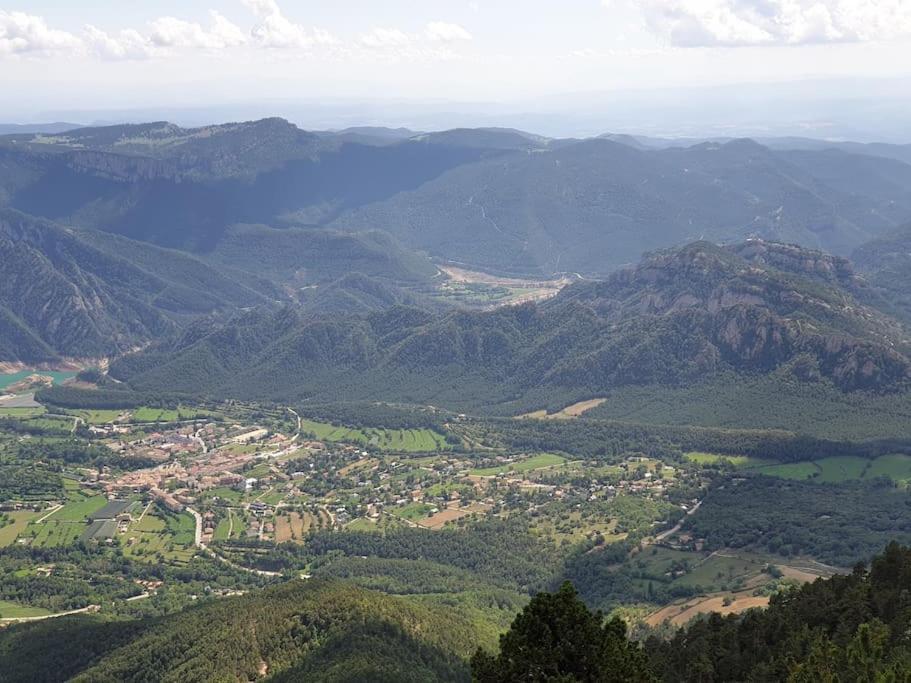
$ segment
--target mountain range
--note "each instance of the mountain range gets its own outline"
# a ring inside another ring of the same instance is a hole
[[[784,375],[800,382],[822,383],[842,391],[905,392],[911,373],[911,338],[902,322],[875,307],[879,297],[845,259],[789,245],[754,240],[724,248],[702,241],[649,255],[638,266],[620,271],[602,281],[588,281],[569,286],[551,300],[483,312],[460,310],[437,312],[400,305],[364,315],[332,316],[313,320],[288,307],[276,311],[254,310],[227,321],[200,323],[142,353],[122,358],[111,369],[112,375],[137,389],[156,391],[207,392],[250,398],[346,400],[352,398],[437,404],[455,409],[502,410],[539,407],[555,397],[590,398],[624,386],[683,386],[715,377]]]
[[[846,256],[862,244],[911,220],[911,166],[904,146],[769,140],[766,146],[750,140],[707,141],[687,146],[661,146],[627,135],[578,140],[557,140],[509,129],[462,129],[428,133],[368,128],[312,133],[275,118],[189,129],[162,122],[80,129],[53,134],[20,134],[0,137],[0,204],[77,227],[107,231],[164,246],[205,253],[216,249],[237,223],[361,232],[379,229],[396,236],[405,247],[425,251],[434,257],[496,271],[529,274],[564,272],[603,275],[649,251],[701,239],[729,242],[752,236],[799,244]]]

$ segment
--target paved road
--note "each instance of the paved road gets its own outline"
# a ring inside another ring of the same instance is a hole
[[[206,547],[202,542],[202,530],[203,526],[202,517],[199,513],[192,508],[188,507],[185,509],[195,518],[195,535],[194,544],[201,549]]]
[[[300,435],[302,425],[302,421],[300,415],[292,408],[288,407],[287,410],[295,416],[297,421],[297,431],[291,440],[292,442],[296,442]]]
[[[0,618],[0,622],[7,623],[33,621],[37,621],[66,616],[76,614],[90,612],[100,609],[100,606],[96,605],[90,605],[83,608],[53,614],[28,617],[18,617]]]
[[[700,500],[690,509],[677,525],[672,528],[661,533],[654,537],[653,542],[658,543],[675,534],[681,529],[687,517],[696,512],[703,502]]]

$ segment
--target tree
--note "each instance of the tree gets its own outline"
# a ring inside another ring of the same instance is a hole
[[[651,680],[644,655],[638,646],[628,641],[624,622],[616,618],[605,622],[602,612],[591,612],[581,600],[571,583],[565,582],[556,593],[538,593],[515,619],[509,631],[500,637],[500,652],[495,657],[479,649],[471,661],[473,679],[480,683],[501,683],[507,681],[589,682],[610,683],[645,681]]]

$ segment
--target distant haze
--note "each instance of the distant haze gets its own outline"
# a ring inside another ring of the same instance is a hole
[[[128,3],[99,0],[77,6],[48,0],[13,3],[0,1],[0,109],[5,123],[114,122],[166,119],[188,125],[280,115],[309,130],[368,125],[433,129],[461,126],[512,126],[551,136],[586,136],[610,131],[669,136],[795,135],[868,141],[911,142],[904,120],[911,98],[911,2],[842,0],[541,0],[434,0],[350,0],[338,3],[273,0],[168,0]]]

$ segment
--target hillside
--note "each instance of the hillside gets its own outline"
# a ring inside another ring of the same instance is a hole
[[[426,256],[405,248],[389,235],[378,231],[359,233],[341,232],[319,229],[274,229],[266,226],[238,225],[228,229],[215,249],[205,257],[208,261],[283,283],[292,282],[307,284],[333,280],[354,272],[405,284],[416,284],[429,281],[437,275],[437,269]]]
[[[57,681],[145,680],[198,682],[215,680],[322,681],[469,681],[467,659],[479,642],[474,624],[454,610],[442,612],[408,600],[359,589],[348,583],[312,580],[288,582],[244,596],[214,601],[164,618],[114,622],[80,616],[16,626],[0,632],[0,662],[6,682]]]
[[[381,399],[503,412],[577,397],[596,396],[623,386],[684,386],[708,378],[776,376],[802,383],[832,387],[837,392],[904,392],[911,370],[908,336],[902,324],[859,300],[866,287],[845,260],[791,246],[755,241],[724,248],[702,242],[648,256],[639,266],[619,272],[603,282],[583,282],[569,287],[550,301],[483,312],[436,313],[407,306],[350,318],[303,319],[291,309],[275,314],[255,310],[226,324],[212,324],[114,364],[112,374],[138,388],[290,399],[319,395],[322,400]]]
[[[405,243],[425,250],[435,256],[495,270],[544,273],[575,271],[602,275],[652,250],[699,239],[732,241],[755,235],[846,255],[857,245],[907,220],[911,213],[911,168],[894,160],[827,151],[777,152],[747,140],[647,151],[603,138],[556,146],[549,152],[507,156],[456,168],[412,191],[404,192],[381,202],[350,211],[331,223],[336,228],[357,229],[365,225],[391,232]]]
[[[405,248],[422,250],[434,257],[500,273],[547,274],[566,271],[602,276],[650,251],[701,239],[730,242],[753,236],[794,243],[843,255],[911,219],[911,167],[897,154],[894,159],[867,147],[771,149],[747,139],[654,148],[623,135],[580,140],[552,140],[520,131],[500,128],[459,129],[413,134],[409,131],[364,128],[334,133],[304,131],[281,119],[269,119],[185,129],[166,122],[78,129],[59,133],[0,136],[0,204],[83,228],[98,229],[165,246],[206,253],[231,240],[234,224],[345,230],[358,233],[380,230],[393,234]]]
[[[281,119],[268,119],[187,130],[166,122],[81,129],[57,135],[24,135],[0,137],[0,203],[26,212],[88,228],[100,229],[165,246],[201,251],[212,250],[229,226],[236,223],[297,224],[323,224],[348,208],[384,199],[404,190],[412,189],[456,166],[507,152],[476,146],[461,146],[406,139],[387,145],[350,143],[344,136],[322,136],[304,131]]]
[[[896,314],[907,320],[911,320],[911,254],[908,247],[911,242],[911,223],[859,246],[851,255],[858,268],[867,277],[872,289],[876,291],[895,308]]]
[[[10,210],[0,210],[0,312],[5,322],[0,328],[0,359],[33,362],[52,361],[58,356],[91,357],[118,353],[171,332],[181,319],[266,303],[282,295],[270,284],[250,278],[246,283],[210,267],[189,255],[123,239],[78,232]]]

